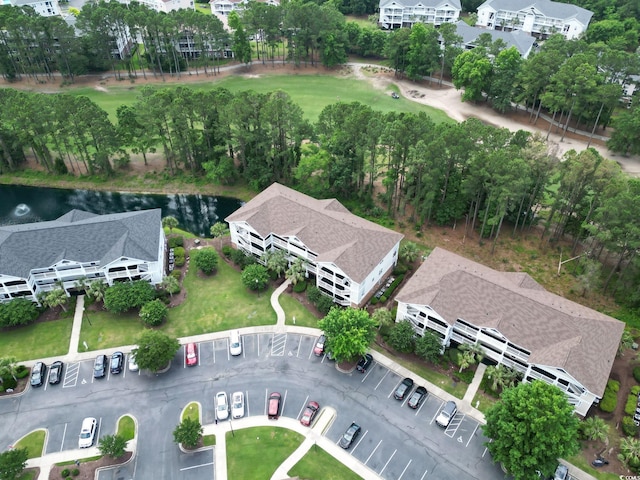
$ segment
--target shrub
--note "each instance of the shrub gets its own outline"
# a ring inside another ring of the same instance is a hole
[[[1,384],[0,385],[0,393],[3,393],[5,390],[4,386]]]
[[[636,395],[629,395],[626,403],[625,406],[624,412],[628,415],[632,416],[635,412],[636,408],[637,399]]]
[[[404,264],[400,262],[396,265],[396,266],[393,271],[393,275],[401,275],[406,273],[408,269],[408,267]]]
[[[21,298],[18,298],[5,303],[0,303],[0,327],[9,327],[26,325],[36,320],[39,315],[38,307],[35,303],[29,300]]]
[[[170,274],[170,275],[178,280],[182,279],[181,278],[181,272],[179,270],[175,270],[175,268]]]
[[[183,247],[184,243],[184,239],[181,235],[177,235],[175,236],[170,236],[168,239],[168,244],[169,248]]]
[[[304,281],[300,282],[297,282],[293,287],[293,291],[296,293],[301,293],[305,291],[307,286],[307,283]]]
[[[454,365],[459,366],[459,357],[460,351],[458,348],[452,347],[447,352],[448,357],[450,362]]]
[[[607,383],[607,385],[606,389],[608,389],[612,391],[613,393],[617,393],[619,391],[620,387],[620,382],[615,380],[610,380]]]
[[[322,295],[321,291],[314,285],[309,285],[309,286],[306,291],[307,291],[307,298],[311,303],[315,305],[318,301],[319,299]]]
[[[247,255],[243,250],[234,250],[231,257],[232,261],[238,266],[242,269],[251,264],[257,263],[253,256]]]
[[[402,353],[409,353],[414,351],[415,345],[415,333],[410,322],[406,321],[402,321],[395,324],[389,335],[389,343],[394,349]]]
[[[226,245],[222,247],[222,254],[227,258],[231,258],[234,250],[231,246],[227,245]]]
[[[321,295],[321,297],[316,304],[316,306],[320,312],[326,315],[335,304],[334,303],[331,297],[329,297],[325,295]]]
[[[180,267],[184,266],[186,259],[186,253],[184,248],[182,247],[176,247],[174,251],[174,263],[176,267]]]
[[[394,279],[394,280],[389,287],[385,290],[383,294],[383,298],[388,299],[393,293],[398,286],[402,281],[405,275],[401,274]],[[381,302],[383,301],[381,297]]]
[[[207,275],[210,275],[213,271],[217,269],[219,258],[217,252],[214,248],[207,247],[198,250],[192,251],[192,259],[195,266],[200,270]]]
[[[636,385],[636,386],[631,387],[631,394],[636,395],[640,394],[640,386]]]
[[[65,468],[65,469],[61,471],[61,474],[62,478],[66,478],[70,476],[70,470]]]
[[[76,468],[71,471],[71,475],[75,477],[79,475],[80,472],[78,468]]]
[[[375,305],[378,304],[379,301],[377,297],[373,296],[375,297],[372,297],[370,301],[371,305]]]
[[[629,416],[626,416],[622,418],[622,429],[626,436],[634,437],[636,436],[638,432],[638,428],[635,424],[633,418]]]
[[[617,392],[619,389],[619,382],[613,380],[609,380],[602,399],[600,402],[599,407],[603,412],[610,413],[614,411],[616,407],[617,401]]]
[[[381,296],[379,300],[381,304],[382,303],[385,303],[387,301],[387,297],[383,295],[384,296]]]
[[[5,389],[13,389],[17,386],[17,382],[11,375],[7,375],[2,377],[2,384]]]
[[[16,378],[21,379],[27,377],[30,373],[28,368],[24,365],[17,365],[15,374]]]
[[[640,366],[637,366],[633,368],[633,376],[636,381],[640,383]]]
[[[165,319],[167,315],[168,310],[165,304],[159,299],[155,299],[143,305],[140,311],[139,315],[147,326],[157,326],[161,324]]]

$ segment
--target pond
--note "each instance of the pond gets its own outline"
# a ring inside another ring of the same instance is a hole
[[[39,221],[48,221],[56,219],[72,209],[77,209],[99,214],[106,214],[157,208],[162,209],[162,216],[173,216],[178,220],[180,228],[199,236],[210,236],[209,228],[235,211],[244,203],[240,200],[230,197],[184,194],[149,194],[110,192],[101,191],[6,185],[0,185],[0,225],[28,223]]]

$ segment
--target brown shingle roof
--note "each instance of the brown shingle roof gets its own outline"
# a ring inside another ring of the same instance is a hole
[[[437,247],[397,295],[396,299],[400,302],[430,306],[452,326],[458,317],[477,326],[496,329],[511,341],[531,351],[530,362],[562,368],[588,388],[594,394],[602,397],[624,329],[624,323],[545,290],[527,274],[500,272]]]
[[[281,236],[295,236],[318,255],[318,262],[332,262],[356,282],[362,282],[367,276],[403,237],[403,235],[352,214],[336,199],[318,200],[279,184],[274,183],[224,220],[228,222],[245,221],[265,239],[271,232]]]

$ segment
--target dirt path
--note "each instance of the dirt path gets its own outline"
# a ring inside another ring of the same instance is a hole
[[[370,75],[362,70],[367,68],[367,65],[349,64],[351,70],[356,78],[369,81],[375,88],[388,89],[393,84],[399,88],[402,96],[410,100],[442,110],[455,120],[460,122],[470,118],[477,118],[496,127],[506,128],[512,131],[523,130],[533,133],[538,132],[546,136],[549,124],[540,119],[535,126],[528,122],[529,114],[523,111],[514,114],[506,115],[499,114],[485,104],[479,105],[461,101],[462,92],[450,87],[439,87],[434,85],[431,89],[427,84],[397,79],[391,71]],[[587,148],[588,139],[583,139],[575,134],[567,135],[562,142],[560,134],[555,134],[553,127],[548,140],[550,150],[560,156],[572,149],[579,151]],[[591,146],[597,149],[604,157],[616,161],[624,171],[633,176],[640,176],[640,157],[636,156],[627,157],[610,152],[601,142],[592,142]]]

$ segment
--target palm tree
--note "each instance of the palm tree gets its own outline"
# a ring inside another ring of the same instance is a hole
[[[584,420],[582,424],[582,432],[585,438],[591,441],[596,440],[606,443],[608,443],[608,435],[610,427],[602,418],[593,416],[595,417],[590,417]]]
[[[263,255],[262,259],[266,267],[270,270],[277,274],[278,278],[284,273],[286,272],[288,263],[287,254],[284,250],[276,250],[267,252]]]
[[[294,262],[290,265],[289,269],[285,273],[285,277],[294,285],[305,280],[306,276],[306,264],[301,258],[296,258]]]
[[[630,437],[620,439],[620,452],[617,458],[629,468],[636,467],[640,464],[640,440]]]
[[[96,280],[91,282],[86,290],[86,296],[95,301],[103,301],[105,292],[108,287],[107,283],[102,280]]]
[[[458,354],[458,360],[460,367],[459,372],[481,361],[484,356],[484,352],[482,348],[479,344],[473,343],[475,344],[464,344],[460,345],[459,349],[463,352]]]
[[[166,228],[169,228],[170,232],[172,232],[172,229],[178,226],[178,221],[175,217],[171,216],[167,216],[162,219],[162,226]]]
[[[178,279],[172,276],[164,276],[162,281],[160,284],[161,288],[168,292],[172,298],[173,293],[178,293],[180,290],[180,285]]]
[[[629,330],[625,328],[619,346],[617,354],[619,356],[624,356],[624,351],[632,347],[634,342],[634,338]]]
[[[67,312],[66,306],[68,299],[66,292],[62,287],[58,285],[44,295],[44,302],[47,307],[52,309],[61,306],[64,311]]]
[[[402,261],[409,264],[413,263],[418,257],[420,253],[419,247],[413,242],[406,242],[401,245],[399,252],[399,256]]]
[[[501,364],[500,365],[487,367],[486,375],[492,382],[492,390],[495,391],[502,390],[514,386],[519,373]]]
[[[6,375],[12,375],[13,379],[17,381],[16,375],[18,366],[17,361],[15,357],[7,357],[5,358],[0,358],[0,378]]]

